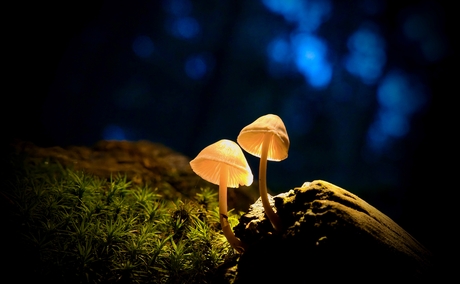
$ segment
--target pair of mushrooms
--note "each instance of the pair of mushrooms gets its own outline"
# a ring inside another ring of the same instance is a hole
[[[192,170],[198,175],[211,183],[219,185],[219,209],[221,226],[224,234],[231,246],[240,252],[244,251],[245,247],[243,243],[235,236],[228,221],[227,212],[227,187],[236,188],[240,185],[250,186],[253,181],[253,174],[241,149],[242,148],[249,153],[260,158],[259,175],[259,190],[265,212],[275,230],[279,231],[282,227],[281,221],[279,217],[273,210],[269,202],[266,181],[267,160],[274,161],[280,161],[287,158],[290,143],[284,123],[279,116],[272,114],[267,114],[259,118],[242,129],[237,139],[238,144],[230,140],[223,139],[204,148],[190,163]]]

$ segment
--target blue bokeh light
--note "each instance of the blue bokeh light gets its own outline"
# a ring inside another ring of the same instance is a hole
[[[299,11],[303,10],[303,1],[295,0],[289,0],[285,1],[281,0],[263,0],[264,5],[268,8],[273,12],[281,14],[288,20],[294,21],[294,20],[298,18],[297,13],[298,15]]]
[[[291,49],[290,44],[287,40],[280,38],[276,38],[270,42],[267,47],[267,52],[270,59],[276,62],[281,64],[289,62],[291,58],[290,53],[291,55]]]
[[[377,114],[378,118],[379,128],[382,133],[389,136],[394,137],[402,137],[406,135],[409,131],[410,126],[408,120],[409,118],[404,114],[392,109],[383,109]]]
[[[153,42],[150,37],[144,35],[140,35],[135,38],[132,45],[133,52],[138,56],[142,58],[147,58],[151,56],[154,50],[154,46]]]
[[[332,66],[328,63],[326,58],[327,52],[327,46],[321,39],[311,34],[305,34],[301,33],[294,36],[292,40],[295,54],[295,63],[298,69],[306,78],[310,85],[316,88],[322,88],[328,85],[332,76]]]
[[[185,71],[187,75],[188,76],[193,79],[198,80],[204,77],[206,74],[208,70],[208,65],[207,67],[206,59],[201,55],[193,55],[189,57],[188,57],[185,63]]]
[[[192,10],[192,3],[188,0],[164,0],[163,3],[163,7],[166,12],[175,16],[185,16],[190,14]]]
[[[380,121],[374,121],[370,126],[366,134],[366,148],[370,150],[372,154],[381,154],[383,150],[387,148],[389,143],[389,136],[385,135],[386,134],[382,131]],[[365,151],[363,151],[367,154],[370,154]],[[367,156],[367,160],[369,157],[371,156]]]
[[[196,19],[190,16],[185,16],[187,17],[181,17],[170,19],[167,23],[167,28],[172,35],[178,38],[187,39],[191,39],[195,37],[199,34],[200,30],[200,25]]]
[[[375,84],[382,74],[384,66],[386,62],[385,41],[381,36],[371,29],[367,27],[361,27],[349,37],[347,44],[350,52],[345,60],[345,66],[348,72],[362,79],[362,82],[366,84]]]
[[[126,140],[126,138],[125,131],[119,126],[115,124],[108,124],[103,130],[102,134],[102,138],[105,140]]]
[[[327,19],[331,12],[332,8],[332,4],[327,0],[312,0],[308,1],[298,0],[263,0],[264,5],[273,12],[283,15],[286,20],[297,24],[298,29],[305,32],[313,32]]]
[[[379,104],[376,116],[369,129],[367,134],[368,140],[368,147],[377,153],[389,147],[388,141],[402,138],[410,132],[410,120],[414,114],[422,110],[427,101],[423,85],[416,79],[399,70],[392,70],[386,75],[378,85],[377,94],[377,101]]]
[[[380,83],[377,90],[377,97],[380,107],[394,110],[405,115],[411,115],[420,110],[425,104],[427,100],[423,86],[416,77],[412,77],[405,73],[399,70],[392,70],[386,75]]]
[[[291,39],[287,41],[280,38],[276,38],[269,43],[267,47],[267,51],[271,62],[283,65],[292,60],[297,69],[305,78],[312,87],[319,89],[326,87],[331,81],[333,70],[326,58],[328,48],[326,43],[317,36],[313,34],[328,17],[330,15],[332,8],[331,2],[327,0],[315,0],[311,1],[293,0],[288,1],[278,0],[262,0],[263,4],[270,10],[275,13],[281,14],[288,21],[295,25]],[[279,72],[270,72],[277,76]]]

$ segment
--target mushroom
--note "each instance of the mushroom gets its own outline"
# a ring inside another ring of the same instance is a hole
[[[219,185],[219,205],[220,221],[224,235],[232,247],[240,252],[244,251],[244,245],[234,234],[228,221],[227,210],[227,187],[236,188],[240,185],[244,185],[248,186],[252,184],[253,180],[253,174],[241,149],[238,144],[230,140],[223,139],[204,148],[194,159],[190,161],[190,166],[195,173],[204,179],[214,184]]]
[[[268,218],[276,231],[281,230],[282,226],[280,218],[273,210],[269,202],[266,181],[267,160],[274,161],[280,161],[286,159],[288,155],[288,151],[290,144],[289,138],[284,124],[279,116],[272,114],[268,114],[258,118],[252,123],[243,128],[237,138],[237,142],[244,150],[253,155],[260,158],[259,177],[259,190],[263,206]]]

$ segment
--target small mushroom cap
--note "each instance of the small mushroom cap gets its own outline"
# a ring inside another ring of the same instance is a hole
[[[279,116],[272,114],[268,114],[258,118],[252,123],[242,129],[237,139],[238,144],[246,151],[254,156],[261,157],[262,147],[266,135],[270,135],[269,142],[269,146],[267,156],[267,160],[276,161],[280,161],[286,159],[288,156],[288,152],[290,144],[289,138],[284,124]]]
[[[239,145],[231,140],[223,139],[204,148],[190,163],[192,170],[198,175],[209,182],[219,185],[221,170],[226,168],[228,171],[228,176],[227,187],[236,188],[242,185],[250,186],[253,181],[253,174]]]

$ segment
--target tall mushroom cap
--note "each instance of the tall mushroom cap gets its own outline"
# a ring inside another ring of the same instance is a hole
[[[272,114],[268,114],[258,118],[252,123],[243,128],[237,138],[238,144],[247,152],[257,157],[261,157],[262,147],[265,137],[265,135],[270,135],[270,142],[267,155],[267,160],[276,161],[280,161],[286,159],[288,156],[288,152],[290,144],[289,138],[284,124],[279,116]]]
[[[220,175],[223,165],[228,165],[228,180],[227,187],[236,188],[242,185],[250,186],[253,181],[253,174],[241,149],[234,141],[223,139],[204,148],[190,163],[193,171],[202,178],[214,184],[219,184],[220,180]]]

